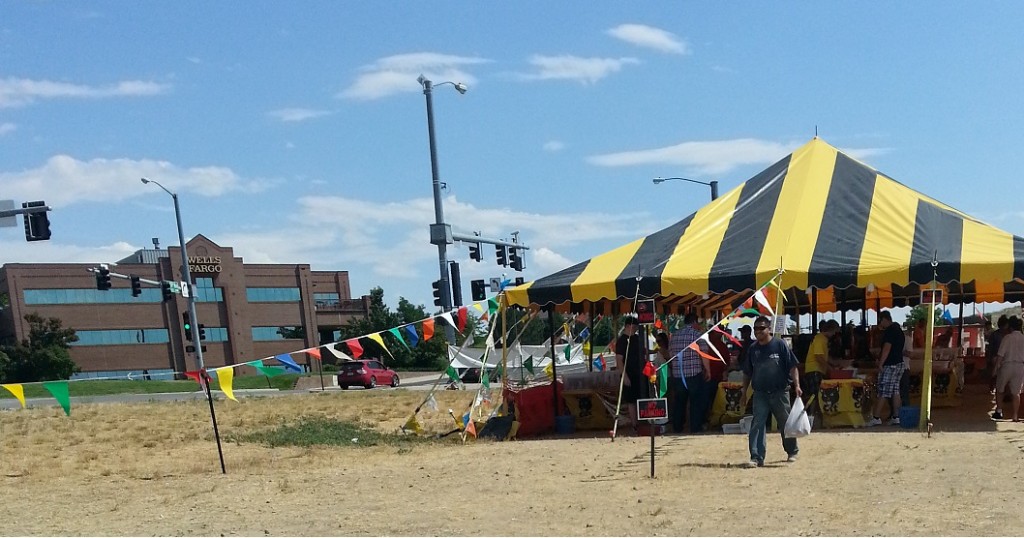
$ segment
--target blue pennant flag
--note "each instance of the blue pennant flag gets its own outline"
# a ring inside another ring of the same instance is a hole
[[[286,369],[291,370],[298,372],[302,372],[303,368],[296,363],[294,361],[288,354],[282,354],[275,357],[278,361],[285,365]]]
[[[415,326],[411,324],[405,327],[412,348],[418,347],[417,346],[419,339]]]
[[[585,327],[579,334],[579,338],[584,341],[587,339],[590,334],[590,332],[589,327]]]
[[[951,324],[953,323],[953,319],[949,310],[947,308],[943,310],[942,319],[946,321]]]
[[[598,371],[604,371],[605,364],[604,363],[603,359],[603,355],[599,355],[598,357],[593,360],[594,368]]]

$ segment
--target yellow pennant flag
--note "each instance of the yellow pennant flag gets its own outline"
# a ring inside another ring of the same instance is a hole
[[[366,336],[381,346],[388,355],[393,357],[384,342],[382,336],[378,333],[374,333]]]
[[[423,429],[421,425],[418,421],[416,416],[414,413],[407,421],[403,427],[403,430],[413,432],[417,434],[423,434]]]
[[[20,384],[3,384],[2,387],[10,392],[20,403],[23,409],[26,408],[26,405],[23,386]]]
[[[553,366],[554,361],[551,361],[543,370],[543,372],[549,377],[553,377],[554,375],[554,370],[552,364]]]
[[[224,368],[215,370],[217,374],[219,384],[226,397],[237,402],[237,400],[233,394],[233,368],[231,367]]]

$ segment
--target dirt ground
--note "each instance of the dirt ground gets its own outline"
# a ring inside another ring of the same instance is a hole
[[[886,427],[867,430],[822,430],[801,441],[800,461],[787,465],[778,436],[769,439],[767,466],[756,470],[737,467],[748,459],[745,435],[666,436],[656,439],[656,478],[650,478],[649,437],[579,436],[507,442],[436,443],[402,447],[270,448],[250,443],[225,443],[226,475],[221,475],[206,403],[95,404],[76,407],[70,419],[54,408],[0,412],[0,535],[517,535],[1020,535],[1024,520],[1020,499],[1024,474],[1024,425],[990,421],[985,415],[987,394],[977,389],[963,408],[932,412],[938,430],[929,438],[916,431]],[[307,415],[351,418],[391,431],[405,419],[424,394],[401,390],[317,394],[216,403],[222,435],[265,429]],[[445,408],[464,406],[470,394],[449,391],[439,394],[442,411],[427,419],[427,427],[440,431],[451,426]]]

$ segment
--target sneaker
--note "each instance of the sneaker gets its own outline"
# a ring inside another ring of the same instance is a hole
[[[865,425],[869,427],[878,426],[882,424],[882,422],[879,418],[875,417],[872,417]]]
[[[754,459],[752,459],[749,461],[742,465],[746,468],[754,468],[763,466],[763,463],[758,460]]]
[[[888,425],[891,425],[896,426],[900,425],[900,421],[898,417],[894,417],[889,420]]]
[[[787,459],[786,461],[789,463],[793,463],[797,461],[798,455],[796,454],[790,454]]]
[[[995,420],[1003,420],[1003,416],[1001,412],[1001,410],[996,410],[996,411],[992,413],[991,417]]]

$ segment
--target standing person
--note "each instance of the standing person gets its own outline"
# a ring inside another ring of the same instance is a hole
[[[684,326],[673,334],[670,341],[670,352],[673,357],[677,357],[671,364],[670,387],[674,389],[670,407],[670,417],[674,433],[682,433],[688,415],[691,433],[702,432],[707,413],[707,386],[710,379],[710,362],[688,347],[702,335],[695,313],[687,313],[684,318]],[[700,342],[701,351],[708,351],[704,343]],[[689,404],[689,414],[684,415],[688,402]]]
[[[630,421],[636,433],[638,420],[636,409],[636,400],[642,397],[644,378],[643,374],[644,358],[643,344],[638,331],[640,326],[636,317],[628,316],[623,319],[623,334],[616,340],[616,365],[622,365],[624,379],[623,384],[622,400],[626,403]]]
[[[810,345],[805,363],[805,373],[803,382],[809,402],[811,397],[818,396],[808,409],[808,416],[819,416],[817,410],[821,409],[819,398],[820,386],[828,371],[829,365],[829,342],[834,334],[830,320],[821,320],[819,324],[819,332],[814,337]]]
[[[891,311],[881,311],[879,315],[879,326],[882,330],[882,348],[877,358],[878,378],[878,398],[873,411],[873,415],[866,426],[875,426],[883,424],[879,416],[886,402],[890,402],[890,425],[899,425],[898,413],[902,404],[900,390],[900,383],[905,367],[903,355],[905,337],[899,325],[892,323]]]
[[[1004,393],[1008,390],[1012,398],[1012,418],[1014,422],[1019,422],[1019,411],[1021,399],[1021,393],[1024,388],[1024,335],[1021,331],[1023,325],[1020,318],[1014,316],[1008,321],[1009,331],[1001,338],[1001,344],[996,356],[994,370],[997,374],[995,386],[996,394],[996,408],[992,415],[993,419],[1000,420],[1004,418],[1001,410]]]
[[[1006,335],[1008,326],[1008,319],[1006,315],[1001,315],[997,321],[997,328],[988,336],[988,340],[986,344],[986,370],[988,375],[991,379],[990,384],[990,390],[995,389],[994,385],[996,374],[995,364],[996,360],[996,356],[1000,347],[1002,338]]]
[[[760,316],[755,320],[754,327],[755,341],[747,352],[747,359],[743,366],[745,376],[743,384],[741,405],[745,407],[747,385],[753,385],[753,416],[748,436],[748,442],[750,457],[747,467],[763,467],[766,454],[766,435],[768,415],[774,416],[779,426],[784,450],[787,454],[787,462],[791,463],[797,461],[798,447],[796,438],[786,438],[783,427],[790,411],[789,386],[791,381],[797,398],[802,396],[799,378],[798,361],[789,346],[780,339],[772,336],[770,322],[766,316]]]

